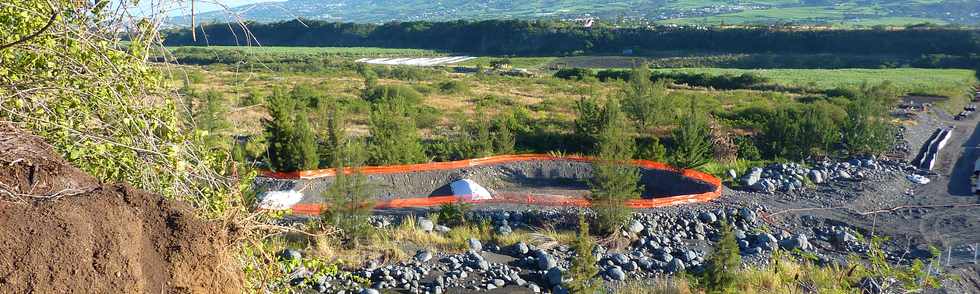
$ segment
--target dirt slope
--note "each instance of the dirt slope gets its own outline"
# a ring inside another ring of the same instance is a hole
[[[70,166],[40,139],[5,124],[0,124],[0,293],[239,293],[240,276],[226,266],[230,264],[221,247],[227,246],[228,238],[223,226],[198,219],[188,206],[124,185],[106,185]]]

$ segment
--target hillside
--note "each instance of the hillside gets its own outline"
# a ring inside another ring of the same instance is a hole
[[[231,10],[242,15],[244,19],[262,22],[269,22],[300,18],[363,23],[380,23],[392,21],[439,21],[463,19],[568,19],[594,16],[604,20],[643,23],[651,21],[692,24],[749,23],[795,23],[858,26],[889,25],[902,25],[928,22],[937,23],[980,24],[980,2],[969,0],[643,0],[621,1],[606,0],[596,1],[575,0],[567,1],[494,1],[490,0],[468,1],[457,0],[435,1],[407,0],[384,1],[380,0],[349,0],[329,1],[307,0],[288,0],[283,2],[266,2],[236,7]],[[201,13],[198,18],[205,21],[228,21],[228,11]],[[189,17],[177,17],[175,23],[185,25],[189,23]]]

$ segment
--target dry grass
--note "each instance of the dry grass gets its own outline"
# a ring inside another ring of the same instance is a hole
[[[683,294],[700,293],[700,291],[694,291],[686,279],[679,277],[673,277],[669,278],[658,278],[651,280],[632,280],[616,285],[612,287],[613,292],[624,294]]]

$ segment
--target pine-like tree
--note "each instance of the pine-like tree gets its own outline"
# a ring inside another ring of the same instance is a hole
[[[317,148],[316,137],[310,125],[306,109],[298,108],[294,120],[294,128],[295,132],[292,138],[292,143],[296,148],[296,160],[299,170],[306,170],[317,169],[319,162],[319,157],[317,153]]]
[[[364,144],[359,140],[346,140],[336,151],[336,160],[334,160],[336,175],[329,189],[322,194],[328,206],[321,219],[343,230],[346,246],[355,247],[370,235],[372,228],[369,222],[374,203],[371,197],[371,187],[360,170],[367,157]]]
[[[570,281],[566,282],[565,286],[570,293],[583,294],[599,293],[601,283],[595,278],[599,271],[596,264],[597,260],[593,252],[595,245],[595,241],[589,233],[589,225],[584,214],[580,212],[579,217],[579,231],[573,247],[576,254],[567,272]]]
[[[515,151],[516,140],[509,126],[501,119],[494,120],[493,144],[493,148],[496,154],[513,154]]]
[[[696,103],[692,98],[689,110],[685,116],[681,125],[673,131],[673,137],[675,144],[675,148],[669,159],[670,163],[676,167],[683,168],[697,168],[711,161],[713,153],[712,144],[707,120],[704,114],[700,113],[696,106]]]
[[[598,141],[598,137],[605,121],[602,105],[600,105],[599,100],[594,97],[582,97],[577,101],[575,106],[577,114],[574,124],[575,128],[575,135],[582,140],[582,145],[586,151],[591,152],[593,151]]]
[[[317,129],[319,130],[317,151],[319,159],[319,166],[324,167],[333,166],[335,163],[337,151],[345,141],[346,135],[345,133],[346,123],[345,115],[343,110],[334,106],[327,108],[321,107],[318,117]]]
[[[231,126],[227,119],[228,110],[227,101],[222,93],[213,90],[205,91],[201,98],[201,106],[196,109],[194,116],[197,129],[205,132],[206,140],[207,144],[213,148],[225,149],[229,147],[226,132]]]
[[[649,67],[645,64],[633,68],[630,75],[630,79],[622,94],[623,98],[623,108],[631,118],[643,130],[647,129],[660,122],[667,122],[672,120],[672,114],[670,110],[672,104],[666,91],[666,82],[660,81],[655,83],[651,81],[651,73]]]
[[[739,268],[741,264],[741,258],[738,245],[734,234],[730,225],[723,221],[720,230],[720,238],[707,262],[707,268],[704,274],[708,288],[713,293],[734,293],[734,288],[737,276],[736,272]]]
[[[304,105],[299,105],[281,89],[277,89],[269,98],[267,107],[271,118],[263,121],[267,140],[267,154],[271,169],[278,171],[292,171],[316,168],[318,160],[316,153],[315,137],[309,125]]]
[[[609,99],[603,108],[602,116],[605,120],[598,135],[598,151],[593,166],[593,177],[591,185],[591,195],[593,207],[597,214],[599,229],[604,233],[612,233],[621,226],[631,216],[632,210],[624,204],[626,200],[639,198],[640,194],[638,183],[640,179],[639,170],[629,162],[635,153],[635,141],[629,124],[616,99]]]
[[[425,155],[414,120],[408,113],[405,106],[400,103],[379,103],[375,105],[370,117],[369,127],[371,135],[368,140],[368,148],[372,164],[381,165],[417,163],[427,160]]]

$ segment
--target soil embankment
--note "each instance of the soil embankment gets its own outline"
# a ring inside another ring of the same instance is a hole
[[[240,275],[226,265],[231,265],[222,248],[227,246],[228,236],[223,226],[197,218],[189,206],[121,184],[107,185],[69,165],[42,140],[8,124],[0,124],[0,290],[8,293],[239,293]]]

